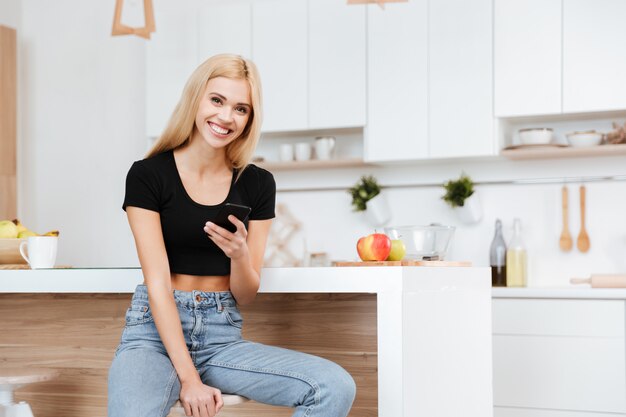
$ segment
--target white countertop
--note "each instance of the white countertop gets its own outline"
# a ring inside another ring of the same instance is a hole
[[[437,277],[441,277],[452,270],[458,271],[459,268],[423,267],[331,267],[327,268],[263,268],[260,292],[276,293],[319,292],[374,293],[415,288],[423,288],[424,279],[428,279],[431,284],[435,284]],[[127,268],[88,268],[25,270],[0,270],[0,293],[132,293],[137,285],[143,282],[142,269],[135,267]],[[495,288],[491,289],[493,298],[547,298],[570,299],[626,299],[626,289],[589,288],[586,284],[571,287],[553,288],[544,287],[526,288]],[[474,276],[474,272],[486,270],[486,268],[463,268],[469,275]],[[420,271],[419,273],[407,275],[407,270]]]

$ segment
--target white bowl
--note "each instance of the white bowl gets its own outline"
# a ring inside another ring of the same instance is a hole
[[[602,139],[602,134],[598,132],[591,130],[593,131],[575,132],[566,134],[567,139],[572,147],[587,147],[596,146],[600,144]]]
[[[553,130],[550,128],[528,128],[526,129],[520,129],[518,133],[521,144],[526,145],[532,145],[547,144],[551,142],[553,134]]]

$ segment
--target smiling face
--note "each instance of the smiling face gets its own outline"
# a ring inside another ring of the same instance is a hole
[[[194,140],[200,139],[204,141],[210,146],[216,149],[223,149],[240,136],[246,127],[252,112],[249,83],[243,79],[234,79],[223,77],[216,77],[209,80],[199,105],[195,120]]]

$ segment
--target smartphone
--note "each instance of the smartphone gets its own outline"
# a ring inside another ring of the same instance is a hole
[[[247,219],[250,212],[251,212],[251,208],[247,206],[235,204],[225,203],[212,221],[215,224],[226,229],[232,233],[236,232],[236,227],[233,223],[228,220],[228,215],[234,215],[238,219],[243,222]]]

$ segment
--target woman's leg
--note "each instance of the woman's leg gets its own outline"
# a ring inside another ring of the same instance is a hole
[[[325,359],[299,352],[246,341],[241,341],[221,350],[204,363],[200,374],[204,383],[218,388],[225,393],[238,394],[265,404],[295,407],[294,417],[346,417],[352,405],[356,390],[354,380],[342,367]]]
[[[166,417],[173,404],[178,400],[180,389],[180,383],[175,370],[169,358],[161,352],[149,348],[123,349],[115,357],[109,371],[108,390],[108,417]]]

